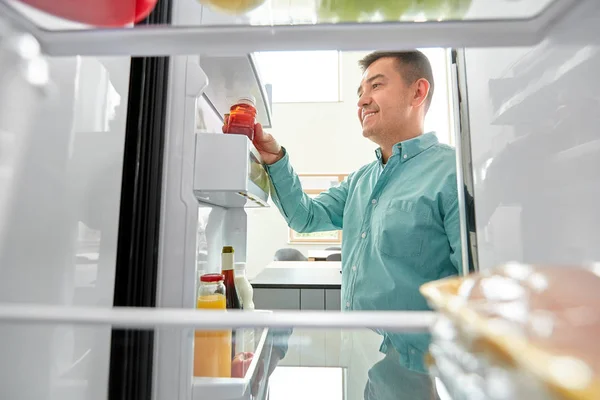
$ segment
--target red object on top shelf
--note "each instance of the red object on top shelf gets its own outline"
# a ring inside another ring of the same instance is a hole
[[[24,3],[55,16],[75,22],[102,27],[115,27],[122,26],[141,21],[149,15],[155,7],[158,0],[18,0]]]

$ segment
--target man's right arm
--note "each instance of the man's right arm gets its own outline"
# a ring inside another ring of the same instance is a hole
[[[289,227],[299,233],[337,230],[343,228],[343,214],[348,192],[348,181],[344,180],[340,185],[322,193],[313,199],[304,192],[298,177],[291,166],[287,152],[283,149],[283,156],[279,161],[267,166],[272,185],[271,190],[272,197],[276,205],[286,220]]]

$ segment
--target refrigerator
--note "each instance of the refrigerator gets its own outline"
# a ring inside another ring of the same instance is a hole
[[[355,330],[387,329],[405,332],[427,332],[435,318],[434,312],[355,313],[279,310],[218,314],[195,311],[196,287],[200,273],[219,271],[221,246],[234,245],[237,261],[246,261],[248,231],[246,208],[269,206],[265,171],[251,143],[243,137],[220,134],[224,116],[233,97],[244,91],[257,97],[258,121],[269,129],[272,119],[271,91],[262,78],[253,53],[265,51],[338,50],[395,50],[431,47],[448,48],[461,219],[462,273],[487,270],[506,262],[561,265],[590,265],[600,260],[600,213],[596,204],[600,189],[600,135],[597,130],[600,3],[594,0],[501,0],[441,1],[429,8],[420,1],[394,2],[405,8],[385,14],[382,0],[366,11],[340,14],[323,13],[323,7],[350,9],[350,4],[313,0],[267,0],[249,13],[231,14],[194,0],[159,0],[149,15],[125,26],[96,26],[52,15],[52,2],[0,0],[0,274],[0,399],[235,399],[268,398],[269,389],[264,370],[273,346],[268,332],[289,328],[341,332]],[[244,378],[202,379],[192,377],[195,329],[233,328],[255,334],[255,361]],[[342,369],[343,398],[352,398],[343,366],[333,362],[323,366]],[[295,346],[310,346],[319,341],[309,334]],[[108,0],[89,7],[112,7]]]

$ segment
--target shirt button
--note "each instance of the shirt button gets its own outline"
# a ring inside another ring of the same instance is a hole
[[[364,231],[361,236],[363,239],[366,238],[366,234]]]
[[[372,203],[374,206],[377,202],[377,200],[375,199],[374,200],[373,198]]]
[[[354,265],[352,268],[353,271],[356,271],[357,269],[356,265],[355,267]]]
[[[350,306],[350,302],[346,302],[346,308],[349,308]]]
[[[407,155],[404,155],[403,158],[406,159],[407,157]]]

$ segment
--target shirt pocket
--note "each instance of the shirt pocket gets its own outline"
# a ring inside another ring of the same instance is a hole
[[[409,200],[395,200],[390,203],[384,211],[380,223],[380,230],[379,235],[380,249],[383,254],[397,258],[417,257],[421,255],[423,250],[423,244],[426,234],[427,228],[431,223],[431,210],[424,204]]]

